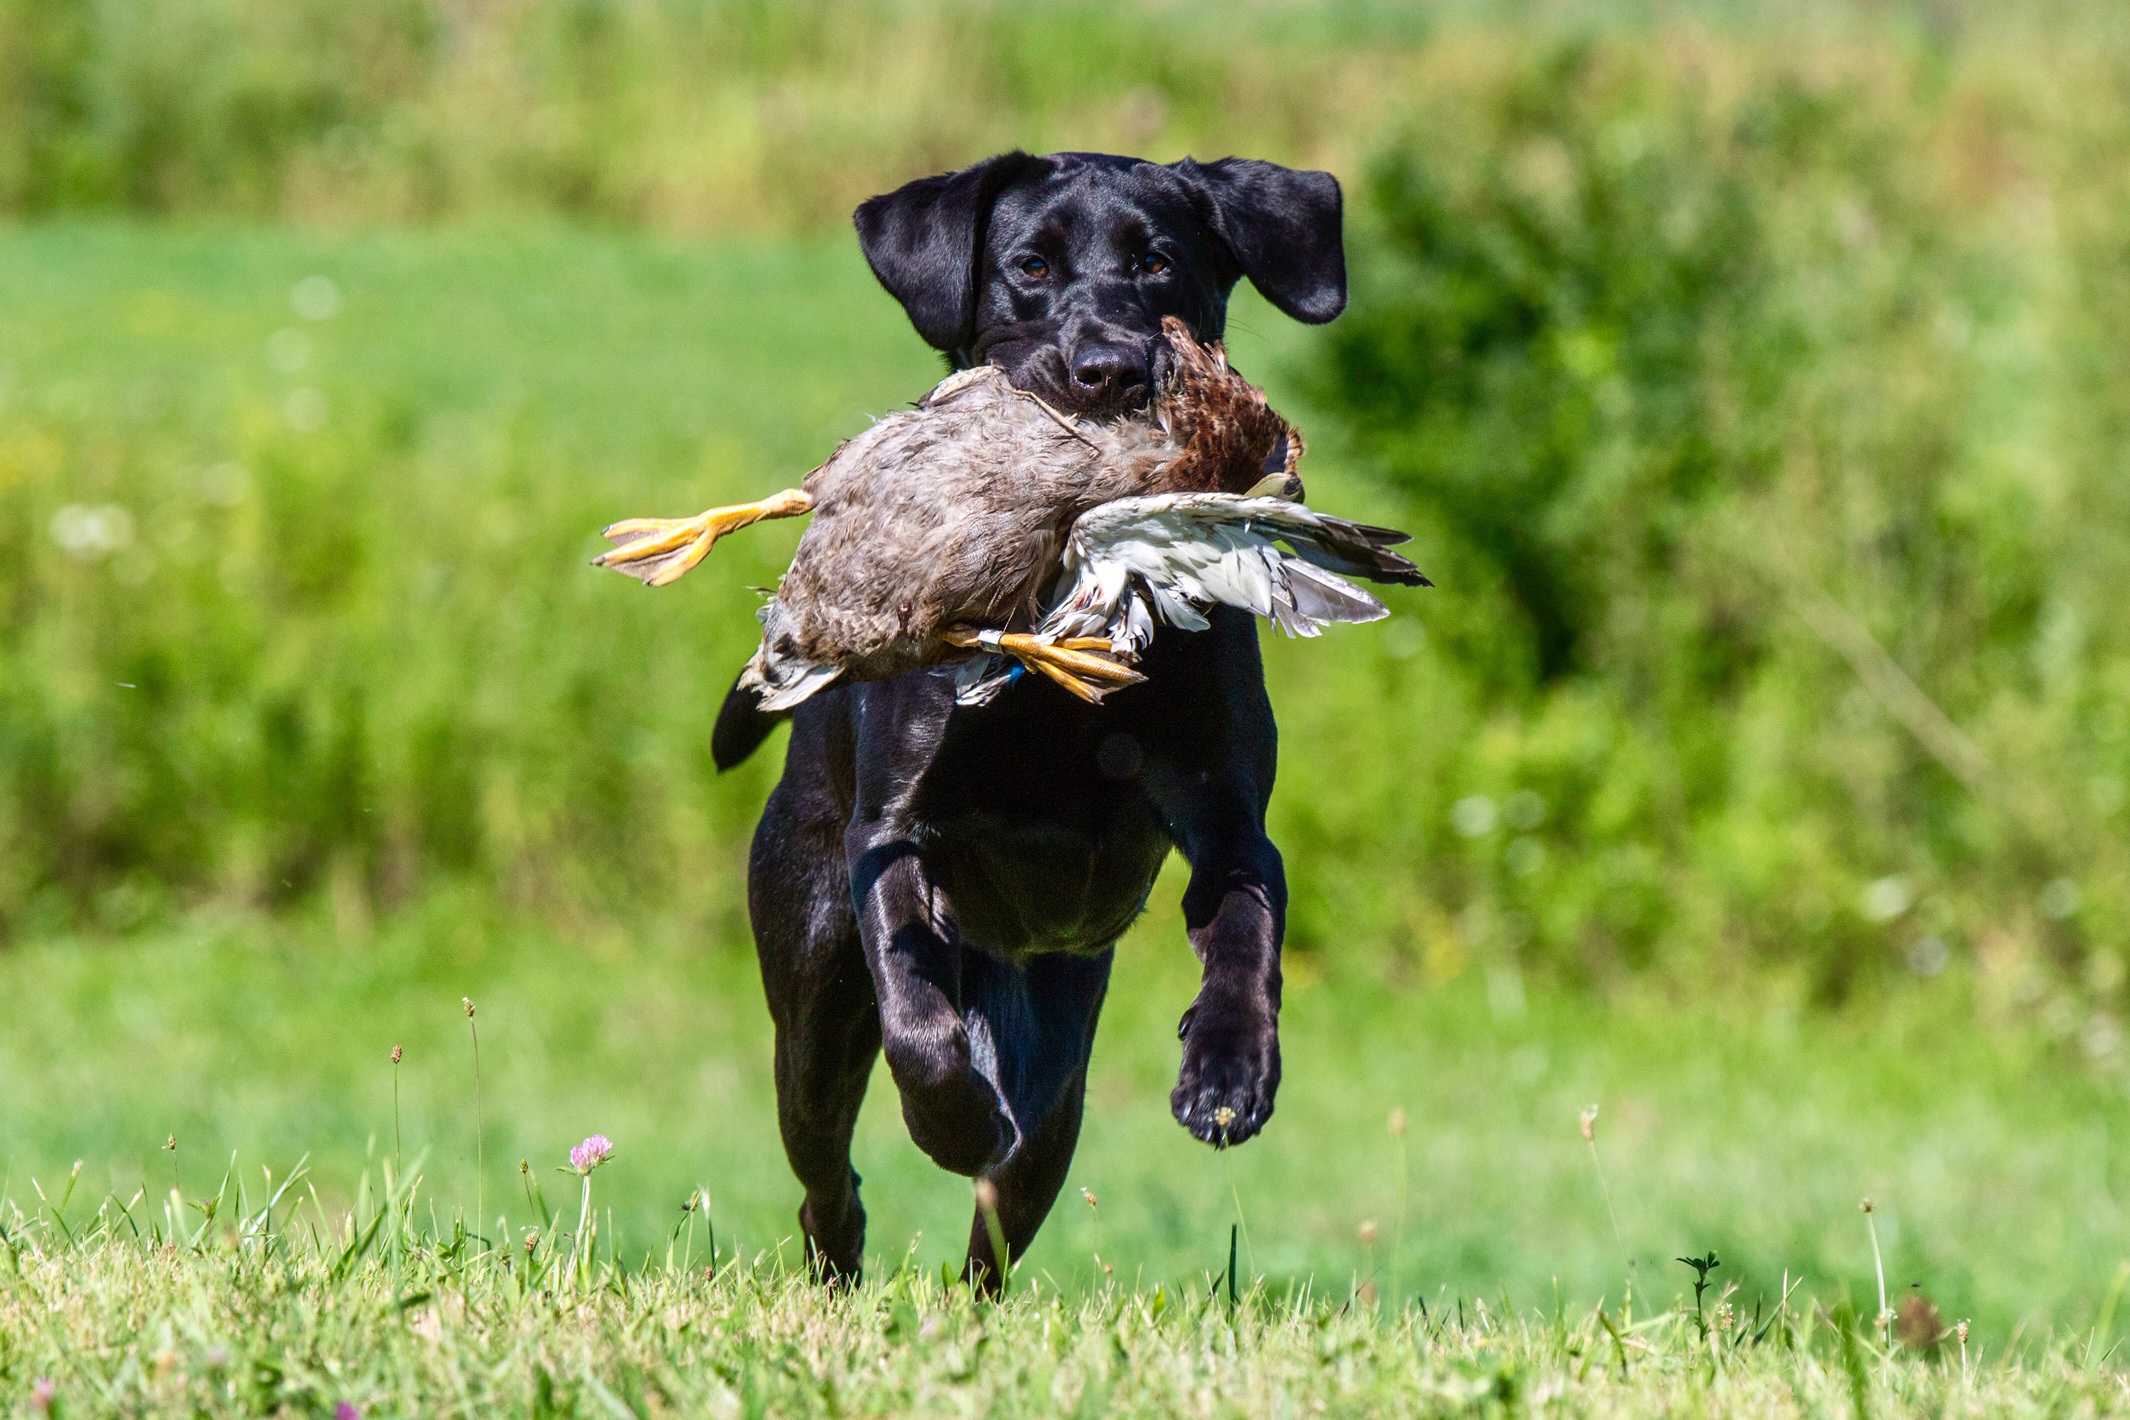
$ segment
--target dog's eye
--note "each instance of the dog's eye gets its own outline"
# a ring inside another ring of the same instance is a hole
[[[1050,266],[1046,260],[1038,256],[1031,256],[1022,260],[1019,265],[1021,272],[1033,279],[1043,279],[1050,274]]]
[[[1145,274],[1158,276],[1165,273],[1171,265],[1167,258],[1157,253],[1147,253],[1140,258],[1139,263],[1140,270]]]

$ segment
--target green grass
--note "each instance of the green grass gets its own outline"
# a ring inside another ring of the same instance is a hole
[[[1607,1003],[1482,980],[1399,988],[1357,972],[1295,982],[1283,1023],[1287,1079],[1266,1136],[1224,1157],[1193,1143],[1167,1116],[1177,1054],[1172,1027],[1194,985],[1170,879],[1126,944],[1096,1052],[1086,1133],[1063,1199],[1023,1270],[1076,1293],[1093,1281],[1096,1247],[1123,1283],[1191,1288],[1222,1269],[1238,1196],[1247,1230],[1246,1275],[1342,1298],[1364,1280],[1385,1300],[1484,1298],[1493,1306],[1618,1305],[1628,1274],[1575,1121],[1595,1101],[1599,1148],[1643,1305],[1672,1303],[1691,1278],[1673,1259],[1715,1248],[1745,1307],[1801,1280],[1805,1299],[1876,1307],[1871,1255],[1857,1200],[1872,1196],[1892,1289],[1917,1285],[1950,1317],[1972,1317],[1987,1343],[2091,1322],[2121,1257],[2125,1101],[2119,1088],[2024,1030],[1978,1032],[1965,986],[1945,980],[1881,1011],[1830,1017],[1624,996]],[[425,1156],[426,1196],[445,1220],[475,1207],[473,1063],[461,995],[480,1005],[487,1212],[535,1223],[516,1164],[524,1158],[553,1202],[568,1147],[596,1130],[620,1148],[598,1181],[623,1256],[657,1253],[693,1190],[707,1188],[721,1246],[793,1266],[796,1193],[776,1140],[765,1015],[745,940],[609,928],[566,938],[439,902],[377,934],[337,940],[325,923],[226,922],[119,944],[53,941],[0,958],[0,997],[19,1004],[0,1040],[0,1149],[13,1202],[36,1214],[33,1176],[50,1195],[80,1158],[79,1200],[166,1194],[180,1169],[188,1198],[212,1193],[232,1162],[251,1193],[307,1155],[320,1196],[343,1208],[394,1149],[392,1045],[402,1044],[400,1123],[406,1157]],[[857,1132],[875,1272],[958,1262],[971,1210],[967,1181],[939,1172],[909,1144],[883,1071]],[[1393,1107],[1406,1111],[1409,1190],[1401,1224]],[[1078,1192],[1097,1193],[1099,1226]]]
[[[0,327],[10,397],[0,416],[0,495],[14,548],[0,762],[7,783],[0,917],[28,931],[89,904],[115,926],[200,890],[286,900],[338,880],[344,901],[402,900],[470,868],[523,901],[641,901],[648,889],[676,890],[729,911],[728,869],[763,787],[763,770],[713,781],[703,751],[711,715],[754,633],[749,585],[772,580],[791,540],[779,530],[734,546],[715,587],[663,598],[585,567],[602,523],[633,511],[672,510],[791,480],[876,412],[920,393],[938,369],[845,243],[701,247],[535,231],[333,239],[247,232],[63,226],[10,233],[0,260],[12,298]],[[71,559],[46,532],[65,506],[126,507],[137,535],[124,555]],[[312,322],[290,309],[293,283],[321,273],[339,282],[345,307]],[[289,399],[324,397],[323,427],[292,428]],[[299,368],[275,369],[267,346],[277,330],[298,343]]]
[[[1166,1117],[1171,1022],[1189,987],[1175,914],[1157,910],[1128,943],[1096,1056],[1094,1103],[1066,1200],[997,1309],[938,1283],[968,1220],[967,1183],[934,1171],[907,1142],[885,1080],[862,1117],[856,1153],[872,1212],[872,1278],[855,1296],[829,1298],[796,1276],[791,1184],[774,1142],[764,1021],[742,948],[617,935],[568,943],[438,906],[378,937],[339,941],[318,924],[226,923],[124,945],[53,942],[0,959],[0,995],[19,1005],[0,1041],[0,1142],[11,1171],[0,1269],[0,1398],[19,1411],[48,1377],[64,1413],[365,1413],[895,1414],[1456,1413],[1553,1401],[1580,1413],[1852,1414],[1850,1356],[1880,1413],[2108,1413],[2121,1399],[2104,1290],[2115,1272],[2121,1097],[2029,1040],[1977,1037],[1955,983],[1872,1022],[1568,999],[1467,987],[1388,989],[1366,980],[1326,980],[1295,991],[1287,1014],[1288,1078],[1272,1128],[1225,1160],[1190,1141]],[[1858,1193],[1871,1192],[1895,1298],[1918,1281],[1948,1322],[1973,1315],[1971,1363],[1839,1340],[1877,1301]],[[509,1267],[456,1238],[473,1198],[472,1067],[460,992],[480,1002],[489,1208],[504,1215]],[[579,1185],[557,1172],[570,1144],[595,1129],[615,1137],[617,1157],[594,1175],[598,1263],[582,1278],[570,1259]],[[1735,1325],[1771,1331],[1701,1341],[1677,1256],[1714,1247]],[[1588,1102],[1638,1281],[1633,1310],[1575,1115]],[[1411,1191],[1401,1258],[1389,1106],[1407,1110]],[[1248,1216],[1239,1312],[1224,1299],[1232,1186]],[[400,1041],[405,1164],[392,1172],[392,1043]],[[1098,1278],[1082,1185],[1100,1191],[1102,1252],[1118,1273]],[[519,1156],[536,1168],[552,1223],[520,1193]],[[679,1211],[699,1186],[711,1196],[707,1217]],[[1372,1256],[1355,1239],[1360,1219],[1378,1223]],[[721,1271],[704,1280],[713,1226]]]
[[[1705,1332],[1693,1311],[1627,1316],[1491,1309],[1481,1300],[1448,1315],[1387,1315],[1320,1296],[1282,1301],[1251,1290],[1232,1301],[1213,1289],[1105,1291],[1075,1300],[1032,1282],[1002,1307],[982,1304],[915,1271],[833,1298],[790,1276],[726,1261],[713,1278],[696,1271],[704,1256],[677,1238],[664,1265],[630,1273],[572,1258],[567,1238],[552,1231],[506,1264],[402,1232],[397,1197],[352,1217],[315,1219],[304,1202],[285,1203],[270,1232],[264,1206],[195,1243],[194,1224],[141,1207],[140,1234],[113,1214],[116,1230],[70,1246],[55,1226],[12,1241],[0,1294],[0,1373],[17,1408],[50,1413],[662,1415],[1075,1415],[1502,1414],[1555,1409],[1590,1415],[2108,1414],[2121,1403],[2121,1375],[2097,1366],[2100,1348],[2071,1341],[2012,1358],[1968,1344],[1888,1352],[1843,1313],[1771,1306],[1757,1318],[1719,1312]]]

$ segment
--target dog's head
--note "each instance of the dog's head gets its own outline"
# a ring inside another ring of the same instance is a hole
[[[859,206],[855,219],[863,251],[880,282],[901,302],[919,334],[957,366],[996,364],[1014,384],[1077,414],[1109,415],[1144,405],[1166,352],[1161,320],[1178,316],[1202,342],[1221,338],[1229,293],[1244,276],[1277,308],[1302,322],[1325,323],[1340,314],[1346,299],[1340,187],[1330,174],[1241,159],[1163,165],[1114,155],[1072,153],[1035,157],[1015,151],[950,174],[917,180]]]

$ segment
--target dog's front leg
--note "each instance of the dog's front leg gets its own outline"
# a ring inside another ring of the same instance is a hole
[[[1282,859],[1247,810],[1202,836],[1186,835],[1180,844],[1192,866],[1183,905],[1189,938],[1204,967],[1200,991],[1178,1025],[1184,1054],[1171,1102],[1174,1117],[1197,1138],[1221,1148],[1257,1135],[1272,1113],[1281,1072],[1278,1024],[1282,985],[1280,955],[1287,898]]]
[[[1231,608],[1217,608],[1211,630],[1156,641],[1160,664],[1149,666],[1152,685],[1167,698],[1145,700],[1137,726],[1148,739],[1142,783],[1192,870],[1183,903],[1189,939],[1202,964],[1202,988],[1181,1021],[1182,1063],[1171,1101],[1174,1117],[1197,1138],[1221,1148],[1256,1136],[1271,1115],[1281,1074],[1278,1022],[1287,891],[1282,858],[1264,829],[1277,766],[1277,733],[1264,687],[1253,619]]]
[[[972,1038],[961,1010],[961,947],[950,904],[926,871],[914,803],[952,708],[951,691],[940,677],[920,676],[864,688],[857,751],[857,794],[844,844],[860,935],[879,1006],[883,1046],[912,1138],[941,1168],[971,1176],[990,1170],[1012,1154],[1020,1135],[993,1082],[998,1066],[990,1041]]]

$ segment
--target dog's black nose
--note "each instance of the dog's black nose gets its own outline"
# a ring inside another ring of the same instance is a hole
[[[1089,394],[1101,391],[1122,394],[1148,383],[1147,364],[1143,354],[1123,346],[1093,343],[1075,351],[1071,367],[1074,384]]]

